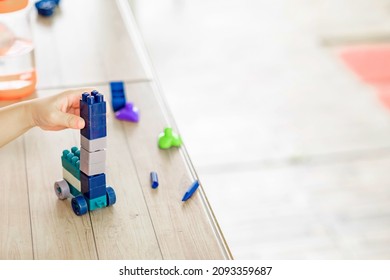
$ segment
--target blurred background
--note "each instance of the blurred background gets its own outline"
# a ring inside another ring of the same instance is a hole
[[[390,27],[390,0],[273,0],[215,0],[211,1],[169,0],[129,0],[164,93],[194,165],[235,259],[390,259],[390,112],[383,97],[386,91],[379,93],[377,84],[364,79],[359,71],[367,68],[372,50],[379,46],[386,53]],[[377,55],[375,67],[383,74],[387,60]],[[381,81],[382,89],[387,87],[386,76]]]

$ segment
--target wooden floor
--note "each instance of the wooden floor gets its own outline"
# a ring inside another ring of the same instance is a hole
[[[155,81],[144,54],[126,1],[83,0],[78,2],[78,9],[72,8],[72,1],[64,1],[55,16],[49,19],[33,17],[39,84],[35,97],[42,97],[59,92],[65,88],[91,86],[106,94],[108,111],[107,183],[115,189],[118,203],[111,207],[94,211],[81,217],[75,216],[68,201],[61,201],[56,198],[53,187],[54,181],[61,178],[62,168],[60,158],[63,150],[80,145],[80,132],[72,130],[57,132],[47,132],[34,128],[13,142],[0,149],[0,168],[2,176],[0,182],[0,259],[232,259],[231,254],[202,188],[186,203],[181,202],[181,198],[196,176],[184,145],[181,149],[161,150],[157,147],[157,135],[168,125],[178,130]],[[116,120],[111,112],[108,81],[123,80],[126,84],[127,99],[135,103],[141,114],[140,123],[126,123]],[[159,174],[160,185],[158,189],[151,189],[149,173],[153,170]],[[2,102],[1,107],[10,103]]]
[[[194,164],[203,181],[206,192],[236,259],[390,259],[390,116],[390,112],[379,102],[374,89],[363,83],[341,63],[337,55],[337,48],[345,44],[389,42],[389,1],[290,0],[262,1],[253,0],[201,1],[173,1],[133,0],[135,14],[170,106],[176,118]]]

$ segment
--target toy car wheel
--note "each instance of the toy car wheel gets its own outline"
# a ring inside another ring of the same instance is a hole
[[[116,195],[114,189],[111,187],[107,187],[106,190],[107,206],[111,206],[111,205],[115,204],[116,200]]]
[[[69,196],[70,198],[70,189],[68,183],[64,180],[59,180],[54,183],[54,189],[56,194],[59,199],[63,200],[68,198]]]
[[[88,212],[88,208],[87,203],[85,199],[82,195],[79,195],[79,196],[72,198],[71,204],[72,206],[72,208],[75,214],[79,216],[86,214]]]

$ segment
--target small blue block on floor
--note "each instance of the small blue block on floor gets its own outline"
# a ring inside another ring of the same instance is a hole
[[[151,187],[155,189],[156,188],[159,186],[158,177],[156,172],[152,171],[150,174],[151,180]]]
[[[110,82],[111,96],[111,98],[113,110],[115,112],[123,108],[126,104],[125,87],[123,82],[121,81],[112,81],[114,82]]]

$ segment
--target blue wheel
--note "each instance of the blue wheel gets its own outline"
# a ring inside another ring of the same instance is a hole
[[[72,208],[75,214],[79,216],[86,214],[88,212],[88,208],[87,203],[85,199],[82,195],[79,195],[79,196],[72,198],[71,205],[72,203]]]
[[[116,195],[114,189],[111,187],[107,187],[106,190],[107,203],[107,207],[112,205],[115,204],[116,200]]]

